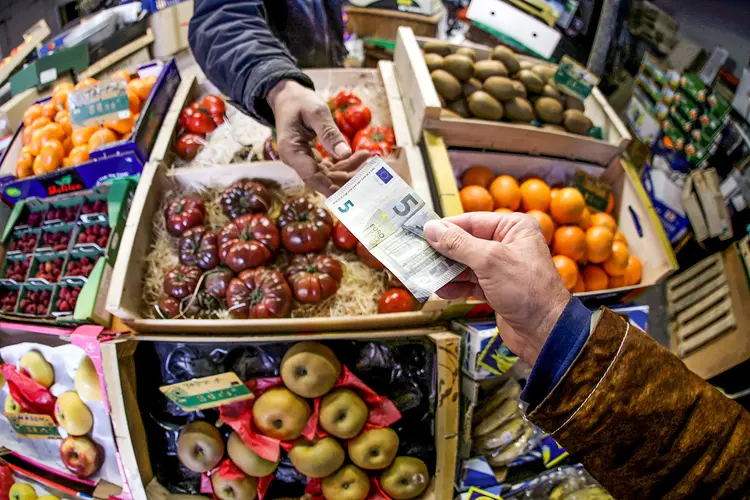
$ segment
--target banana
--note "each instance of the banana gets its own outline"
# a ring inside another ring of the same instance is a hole
[[[506,466],[525,452],[528,443],[533,433],[533,429],[531,425],[528,425],[521,436],[504,450],[496,454],[487,457],[488,464],[493,467],[497,467]]]
[[[521,390],[519,385],[514,379],[509,379],[508,382],[487,398],[480,404],[477,407],[472,418],[472,423],[475,424],[485,419],[495,409],[508,398],[517,399]]]
[[[518,416],[502,425],[497,429],[474,441],[474,448],[481,453],[485,453],[491,451],[501,450],[520,437],[528,424],[522,417]]]
[[[564,496],[562,500],[611,500],[613,497],[606,492],[603,488],[597,486],[593,486],[584,489],[573,492]]]
[[[474,426],[472,434],[475,438],[485,435],[495,429],[518,413],[518,401],[514,398],[507,398],[489,415]]]

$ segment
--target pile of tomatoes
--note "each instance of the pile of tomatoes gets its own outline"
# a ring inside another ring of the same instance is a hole
[[[54,87],[52,97],[43,104],[37,103],[28,108],[24,114],[24,126],[22,136],[23,145],[16,163],[16,178],[22,178],[46,174],[62,168],[78,165],[89,161],[89,153],[105,145],[125,138],[129,136],[141,110],[142,105],[147,99],[156,80],[156,76],[132,79],[126,71],[118,71],[112,75],[111,80],[126,80],[128,100],[131,117],[115,120],[101,125],[73,129],[68,108],[68,94],[73,91],[100,83],[92,78],[87,78],[74,85],[68,82],[61,82]]]
[[[192,160],[206,143],[206,136],[224,122],[226,107],[224,100],[215,95],[208,95],[184,108],[180,116],[181,131],[178,135],[176,146],[178,156],[187,161]]]
[[[352,92],[342,90],[327,102],[338,127],[354,151],[366,150],[375,155],[390,156],[396,144],[393,128],[370,125],[372,114],[370,109],[362,103],[361,99]],[[318,140],[315,146],[324,158],[331,157]]]
[[[163,282],[163,295],[158,306],[161,315],[167,318],[199,316],[227,308],[233,317],[240,319],[257,318],[281,318],[290,316],[295,301],[304,304],[317,304],[335,295],[340,286],[344,270],[343,263],[325,251],[331,238],[338,248],[347,251],[355,250],[362,262],[374,269],[384,268],[339,222],[335,224],[329,212],[306,197],[296,198],[284,204],[274,221],[267,212],[274,204],[274,196],[265,185],[242,178],[224,189],[219,198],[222,210],[230,221],[216,232],[206,225],[206,208],[202,199],[196,196],[184,196],[170,202],[164,212],[167,231],[178,240],[179,264],[167,273]],[[380,312],[394,312],[414,309],[414,298],[401,287],[381,300]]]

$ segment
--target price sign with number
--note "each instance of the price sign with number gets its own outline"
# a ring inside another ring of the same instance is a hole
[[[592,90],[599,82],[599,78],[595,75],[591,73],[579,63],[566,55],[563,57],[553,78],[556,88],[561,92],[584,101],[588,97]]]
[[[98,125],[108,122],[127,118],[131,116],[125,81],[119,80],[96,84],[68,93],[68,106],[72,125],[77,128]]]
[[[20,437],[30,439],[61,439],[61,436],[54,421],[51,416],[42,414],[19,413],[17,414],[7,414],[5,415],[16,433]]]
[[[186,411],[194,411],[221,406],[244,400],[254,398],[253,394],[234,372],[228,372],[218,375],[194,379],[176,384],[160,387],[160,391],[176,404]]]

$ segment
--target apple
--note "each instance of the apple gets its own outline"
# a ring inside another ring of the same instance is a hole
[[[38,497],[38,499],[36,500],[60,500],[60,498],[56,496],[52,495],[43,495],[45,496]]]
[[[340,388],[329,393],[323,397],[320,408],[319,422],[325,431],[334,436],[343,439],[350,439],[356,436],[363,429],[368,417],[369,411],[364,401],[354,391],[344,388]]]
[[[346,457],[345,451],[335,438],[328,437],[312,441],[303,440],[294,445],[288,454],[292,463],[299,471],[308,476],[314,478],[322,478],[330,475],[342,466]]]
[[[341,365],[331,349],[324,345],[317,342],[306,342],[298,342],[286,352],[281,363],[281,376],[284,383],[290,390],[305,398],[317,398],[327,393],[333,388],[341,373]]]
[[[75,391],[66,391],[56,400],[55,407],[55,417],[59,425],[69,434],[73,436],[82,436],[90,432],[93,426],[93,416],[89,408],[83,402]]]
[[[257,478],[246,476],[240,479],[225,479],[218,473],[211,475],[211,481],[214,494],[219,500],[252,500],[256,498],[257,494]]]
[[[353,465],[346,465],[331,475],[322,479],[321,483],[323,496],[327,500],[365,500],[369,494],[370,486],[370,482],[366,473]]]
[[[33,487],[27,484],[19,483],[14,483],[11,487],[9,492],[9,496],[10,500],[37,500],[37,495]]]
[[[206,472],[216,467],[223,457],[225,449],[223,438],[216,427],[204,421],[193,421],[182,428],[178,440],[178,458],[183,465],[194,472]]]
[[[412,457],[400,456],[395,459],[390,467],[383,471],[380,478],[380,484],[383,490],[394,500],[408,500],[416,497],[422,493],[427,487],[429,482],[429,474],[426,465],[422,460]]]
[[[91,359],[86,355],[78,367],[75,373],[74,380],[74,384],[76,391],[81,397],[87,401],[102,401],[102,393],[98,375]]]
[[[6,398],[4,404],[4,414],[19,414],[22,410],[21,406],[15,401],[13,397],[9,394]]]
[[[399,445],[399,438],[396,432],[390,428],[381,428],[368,430],[362,433],[354,439],[348,442],[348,449],[349,455],[353,463],[359,467],[366,470],[376,470],[383,469],[389,466],[397,454]]]
[[[54,368],[44,358],[38,351],[30,351],[21,357],[19,365],[20,371],[39,383],[48,388],[54,383]]]
[[[253,406],[253,420],[262,433],[270,437],[285,441],[299,438],[311,414],[311,409],[308,403],[285,387],[275,387],[263,393],[255,402]]]
[[[6,381],[4,376],[0,370],[0,388],[2,388],[4,386],[5,382]],[[0,363],[0,366],[4,365],[2,364],[4,363]]]
[[[62,441],[60,449],[60,455],[61,459],[68,470],[80,477],[89,477],[98,471],[104,460],[104,453],[101,447],[87,436],[69,436]]]
[[[256,477],[264,477],[273,473],[276,469],[278,465],[278,460],[274,462],[264,459],[244,443],[241,437],[236,432],[232,432],[227,442],[227,452],[232,462],[241,470],[249,476]]]

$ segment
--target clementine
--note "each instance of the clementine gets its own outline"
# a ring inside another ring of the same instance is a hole
[[[612,246],[612,252],[608,259],[603,262],[602,267],[610,276],[622,276],[625,274],[629,261],[629,253],[626,245],[621,242],[614,242]]]
[[[104,123],[104,127],[109,129],[122,135],[126,135],[130,133],[134,124],[132,116],[127,118],[121,119],[109,122]]]
[[[34,121],[42,116],[42,106],[37,103],[29,107],[24,113],[23,118],[24,126],[28,127],[31,126]]]
[[[42,116],[47,117],[50,121],[53,120],[58,110],[53,99],[50,99],[42,105]]]
[[[39,129],[49,124],[53,121],[45,116],[41,116],[35,120],[31,125],[31,127],[35,129]]]
[[[88,143],[92,135],[100,129],[96,126],[91,126],[73,130],[71,138],[74,146],[88,145]]]
[[[615,205],[615,199],[613,193],[610,192],[606,209],[605,208],[606,213],[610,214],[613,212]]]
[[[619,241],[626,244],[627,246],[627,240],[623,233],[619,231],[617,231],[614,236],[614,241]]]
[[[93,151],[108,143],[114,142],[119,139],[117,137],[113,131],[107,128],[103,128],[93,133],[90,138],[88,143],[89,151]]]
[[[641,279],[642,271],[642,265],[639,259],[635,255],[630,255],[628,260],[628,264],[625,271],[624,275],[625,281],[626,286],[631,286],[639,283]]]
[[[68,159],[71,165],[76,165],[84,163],[89,161],[89,151],[87,145],[81,145],[73,148],[68,155]]]
[[[75,85],[74,89],[77,90],[97,84],[99,82],[95,79],[89,77],[79,82]]]
[[[602,226],[607,228],[614,234],[617,230],[617,224],[614,218],[610,215],[604,212],[600,212],[592,215],[592,226]]]
[[[549,209],[550,201],[550,187],[543,181],[536,178],[532,178],[523,182],[520,187],[522,205],[524,211],[537,210],[545,212]]]
[[[489,190],[496,208],[508,208],[514,211],[519,209],[521,199],[521,195],[518,183],[514,178],[508,175],[500,175],[491,182]]]
[[[69,90],[61,90],[53,93],[53,101],[55,106],[57,110],[68,110],[68,96]]]
[[[130,75],[127,71],[123,69],[124,70],[119,70],[110,75],[110,80],[114,81],[117,80],[124,80],[127,84],[131,79]]]
[[[61,91],[69,91],[74,89],[74,85],[70,82],[67,81],[63,81],[55,85],[55,86],[52,93],[54,94]]]
[[[66,135],[64,128],[61,124],[53,122],[46,125],[39,130],[42,132],[42,140],[49,139],[57,139],[58,141],[62,141]]]
[[[461,178],[461,182],[464,187],[474,185],[480,186],[486,189],[495,177],[494,173],[488,168],[484,166],[473,166],[464,172]]]
[[[19,158],[16,164],[16,177],[20,179],[34,175],[33,174],[33,169],[34,157],[32,156],[25,157]]]
[[[569,258],[563,255],[555,255],[552,259],[567,289],[571,291],[575,288],[578,277],[578,268],[575,262]]]
[[[465,212],[484,211],[491,211],[493,208],[493,201],[489,192],[485,189],[479,186],[466,186],[459,193],[460,200]]]
[[[585,287],[587,291],[591,291],[606,290],[609,286],[609,278],[607,274],[600,266],[589,264],[583,268],[583,278]]]
[[[579,191],[574,188],[567,187],[561,189],[557,195],[551,199],[550,208],[551,215],[556,222],[560,224],[573,224],[578,223],[582,216],[585,205],[585,200]]]
[[[604,262],[611,254],[614,235],[608,228],[601,226],[593,226],[586,231],[586,237],[587,255],[588,261],[596,264]]]
[[[130,111],[131,115],[135,115],[139,113],[141,106],[141,102],[138,96],[132,91],[128,89],[127,93]]]
[[[586,236],[582,229],[576,226],[560,226],[554,233],[552,244],[552,253],[555,255],[564,255],[575,261],[577,261],[585,257],[586,253]]]
[[[610,289],[621,288],[627,286],[626,284],[625,277],[624,275],[620,276],[609,276],[609,285]]]
[[[64,153],[64,149],[60,141],[55,139],[50,139],[45,142],[41,149],[39,154],[35,159],[33,166],[34,175],[40,175],[51,172],[61,167],[63,163]]]
[[[577,280],[573,290],[574,293],[582,293],[586,292],[586,288],[585,285],[584,280],[580,273],[578,273]]]
[[[499,209],[495,209],[494,212],[499,213],[513,213],[513,211],[507,208],[497,208]]]
[[[539,223],[541,227],[541,230],[548,245],[551,243],[555,232],[555,224],[551,217],[546,213],[540,210],[531,210],[526,213],[535,218]]]
[[[63,147],[64,151],[64,155],[67,157],[70,153],[74,147],[71,140],[70,136],[66,136],[62,142]]]
[[[578,223],[578,224],[584,231],[589,229],[592,226],[591,213],[588,207],[584,207],[584,209],[581,218]]]
[[[157,79],[157,75],[152,75],[141,79],[143,84],[139,89],[138,96],[142,102],[146,101]]]

